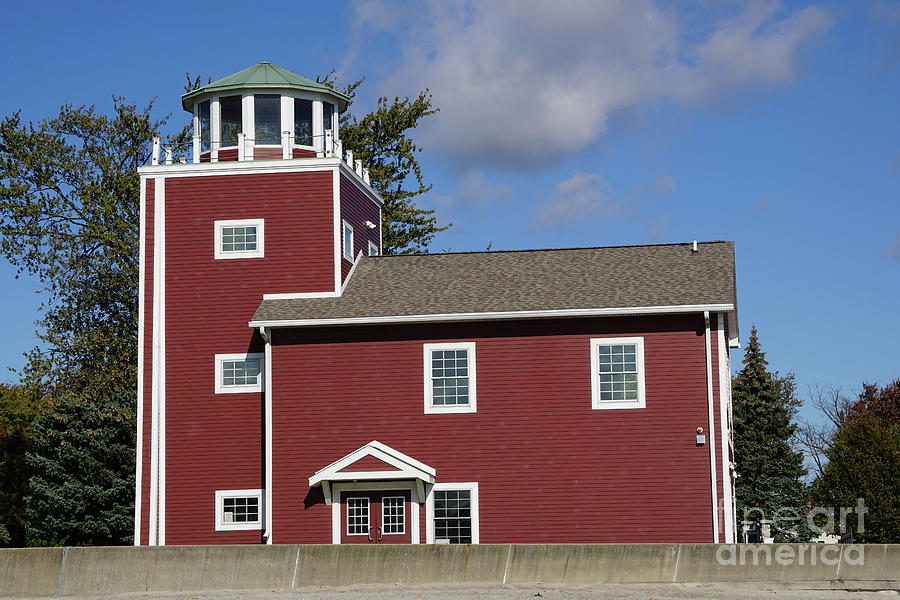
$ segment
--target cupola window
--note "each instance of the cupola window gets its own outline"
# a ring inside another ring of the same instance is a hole
[[[210,132],[211,124],[210,101],[206,101],[198,104],[198,112],[200,135],[201,151],[205,152],[210,150]]]
[[[221,123],[221,139],[223,147],[236,146],[238,142],[238,135],[242,130],[242,99],[240,95],[220,97]]]
[[[301,99],[294,99],[294,144],[299,145],[312,146],[312,101]]]
[[[334,106],[327,102],[323,102],[323,131],[332,130],[332,123],[334,110]]]
[[[265,94],[255,94],[254,100],[255,145],[281,145],[281,120],[280,116],[281,100],[279,95]]]

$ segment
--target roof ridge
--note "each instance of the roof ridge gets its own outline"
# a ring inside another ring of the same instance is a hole
[[[693,241],[674,243],[640,244],[628,244],[604,246],[594,246],[551,248],[545,248],[490,250],[477,250],[412,254],[382,255],[370,256],[366,258],[391,258],[437,256],[447,256],[469,254],[477,254],[481,255],[490,254],[517,253],[559,252],[585,250],[595,250],[625,248],[634,249],[656,247],[670,247],[691,246]],[[731,240],[709,240],[705,241],[697,241],[698,244],[724,244],[735,243]]]

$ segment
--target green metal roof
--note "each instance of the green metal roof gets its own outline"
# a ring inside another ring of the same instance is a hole
[[[193,112],[193,105],[203,97],[229,91],[266,88],[291,89],[322,93],[332,96],[337,100],[339,113],[346,109],[349,97],[330,88],[307,78],[282,68],[269,62],[262,62],[185,94],[181,97],[184,110]]]

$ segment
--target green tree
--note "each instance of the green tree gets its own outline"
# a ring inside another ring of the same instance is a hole
[[[41,409],[41,399],[37,398],[22,386],[0,385],[0,483],[0,546],[24,546],[26,541],[26,515],[24,498],[27,494],[30,471],[26,462],[26,453],[32,449],[32,426]]]
[[[95,386],[75,393],[66,393],[52,403],[35,422],[33,448],[26,456],[32,474],[26,504],[31,543],[37,545],[110,545],[131,543],[133,539],[134,474],[135,462],[135,394],[130,388],[118,389],[105,386]]]
[[[447,229],[451,225],[439,226],[433,210],[419,208],[415,204],[415,198],[432,190],[432,185],[426,185],[417,155],[423,150],[409,137],[421,120],[440,111],[433,106],[431,94],[426,89],[413,99],[379,97],[376,109],[360,118],[347,111],[341,115],[340,136],[345,150],[350,150],[369,170],[373,186],[385,201],[382,210],[382,246],[384,254],[412,254],[425,253],[436,234]],[[347,85],[343,92],[352,99],[363,80],[359,80]],[[317,80],[330,87],[334,87],[333,73]]]
[[[855,540],[866,543],[900,543],[900,379],[880,389],[873,385],[865,385],[857,401],[851,406],[845,419],[835,432],[825,453],[828,461],[813,486],[813,497],[819,505],[832,507],[856,506],[859,498],[863,499],[867,512],[864,517],[864,529],[854,530]]]
[[[795,386],[792,375],[783,376],[768,371],[768,364],[759,343],[757,331],[753,326],[743,361],[743,367],[733,382],[734,451],[737,475],[736,494],[738,520],[758,520],[763,518],[774,520],[775,534],[780,539],[808,539],[811,533],[806,523],[805,500],[808,492],[802,478],[805,474],[802,454],[793,449],[791,442],[798,426],[792,421],[801,402],[794,396]]]

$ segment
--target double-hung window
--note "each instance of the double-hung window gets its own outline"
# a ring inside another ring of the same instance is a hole
[[[478,482],[469,483],[439,483],[434,485],[427,498],[426,505],[426,539],[427,543],[462,544],[479,543],[478,492]]]
[[[354,250],[354,235],[353,228],[347,221],[343,221],[342,225],[343,241],[342,245],[343,247],[343,258],[353,263],[354,258],[353,254]]]
[[[646,403],[644,384],[644,354],[642,337],[624,337],[620,338],[596,338],[590,340],[591,358],[592,405],[593,409],[615,409],[644,408]]]
[[[453,413],[476,412],[476,387],[475,342],[460,343],[424,344],[424,367],[425,413]]]
[[[264,256],[264,219],[250,219],[246,220],[230,220],[214,221],[214,234],[215,242],[214,255],[215,259],[260,258]]]
[[[215,492],[216,531],[261,529],[262,491],[257,489],[255,490],[220,490]]]
[[[216,354],[215,359],[215,393],[234,393],[259,392],[263,390],[264,367],[264,353],[249,353],[247,354]]]

